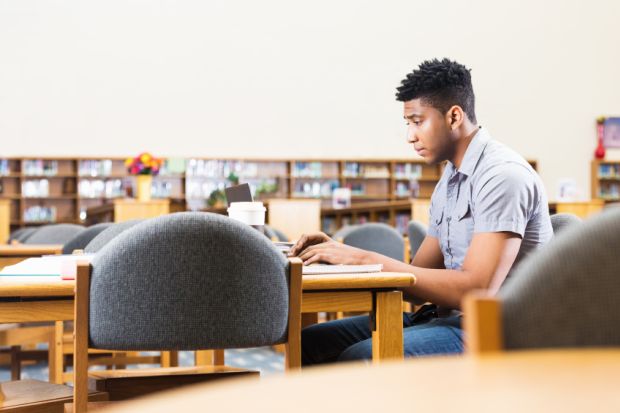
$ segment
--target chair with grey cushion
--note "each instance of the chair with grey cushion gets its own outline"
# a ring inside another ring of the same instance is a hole
[[[63,246],[63,254],[72,254],[76,250],[83,250],[94,238],[113,224],[111,223],[100,223],[87,227],[84,231],[80,232]]]
[[[264,229],[265,235],[272,240],[274,240],[282,242],[288,242],[289,238],[281,231],[271,226],[265,224]]]
[[[553,348],[609,346],[620,346],[620,314],[617,310],[618,297],[620,293],[620,261],[617,256],[620,249],[620,209],[610,209],[579,224],[565,229],[547,245],[524,260],[495,298],[486,297],[482,294],[470,294],[464,302],[466,335],[469,340],[468,347],[475,352],[496,351],[502,349]]]
[[[39,229],[39,227],[25,227],[17,230],[11,233],[8,242],[9,243],[17,242],[22,243],[27,239]]]
[[[402,235],[392,227],[386,224],[380,223],[367,223],[355,227],[343,235],[342,243],[369,251],[373,251],[400,261],[404,260],[404,240]]]
[[[70,224],[52,224],[50,225],[46,225],[40,228],[36,231],[23,242],[25,244],[58,244],[63,245],[85,229],[82,225]]]
[[[121,233],[98,252],[90,267],[84,264],[78,268],[76,297],[75,390],[76,412],[85,411],[86,371],[86,347],[118,350],[200,350],[250,347],[288,343],[287,366],[296,368],[300,366],[301,288],[301,261],[297,258],[287,260],[267,238],[248,226],[223,216],[209,213],[182,212],[149,219]],[[188,368],[187,374],[213,372],[214,366]],[[123,371],[115,370],[106,374],[120,375]]]
[[[415,220],[411,220],[408,225],[407,231],[408,235],[410,252],[410,258],[413,259],[418,250],[427,234],[427,227],[423,224]]]
[[[351,232],[360,226],[361,225],[345,225],[336,231],[332,236],[333,239],[339,242],[343,242],[345,237],[346,236]]]
[[[118,223],[114,223],[100,233],[95,237],[85,246],[84,251],[87,253],[96,253],[101,249],[108,243],[117,236],[126,230],[143,221],[143,219],[138,219],[134,220],[130,220]]]
[[[561,231],[567,228],[576,224],[580,224],[583,220],[575,214],[567,213],[557,213],[559,214],[554,214],[550,216],[552,227],[555,236]]]

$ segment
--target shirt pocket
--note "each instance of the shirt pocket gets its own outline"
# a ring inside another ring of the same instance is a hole
[[[444,220],[444,209],[442,209],[433,212],[430,217],[430,225],[436,229],[440,248],[445,257],[445,251],[447,247],[447,238],[446,240],[447,231]]]
[[[465,201],[458,204],[455,209],[452,221],[453,230],[451,236],[454,245],[464,257],[465,254],[470,244],[473,235],[474,225],[473,215],[469,201]]]

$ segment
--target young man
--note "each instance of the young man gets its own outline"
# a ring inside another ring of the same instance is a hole
[[[405,298],[432,302],[439,307],[403,315],[405,356],[463,352],[460,307],[462,297],[472,289],[487,289],[495,293],[511,271],[525,255],[545,244],[552,236],[547,199],[540,178],[522,157],[507,147],[491,139],[489,133],[477,124],[474,108],[475,101],[469,68],[447,59],[422,62],[398,87],[397,100],[404,102],[404,117],[408,126],[408,141],[428,163],[448,162],[431,198],[430,216],[431,220],[427,235],[410,265],[381,255],[341,244],[320,233],[303,235],[289,254],[298,256],[307,264],[322,262],[333,264],[383,263],[384,271],[410,272],[416,275],[416,285],[403,290]],[[372,354],[368,317],[362,316],[315,325],[302,332],[302,355],[304,365],[346,360],[370,359]]]

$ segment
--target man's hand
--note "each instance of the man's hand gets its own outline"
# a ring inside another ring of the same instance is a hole
[[[337,242],[333,240],[323,233],[312,233],[314,234],[303,235],[294,247],[290,249],[289,256],[299,256],[306,266],[313,263],[342,264],[347,264],[351,265],[368,263],[368,258],[372,253]]]
[[[301,252],[310,246],[327,242],[332,241],[332,239],[322,232],[318,232],[314,233],[308,234],[303,234],[294,246],[289,250],[288,256],[298,256],[300,252]]]

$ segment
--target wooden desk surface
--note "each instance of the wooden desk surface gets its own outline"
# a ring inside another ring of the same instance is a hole
[[[63,280],[56,276],[0,276],[0,297],[71,297],[74,295],[75,283],[73,280]]]
[[[406,273],[380,272],[378,273],[335,274],[304,275],[302,279],[302,288],[304,291],[315,290],[330,290],[353,289],[372,289],[408,287],[413,285],[415,278],[412,274]]]
[[[547,351],[516,352],[476,358],[462,356],[409,359],[404,362],[375,365],[351,364],[306,370],[296,375],[281,375],[264,378],[258,382],[240,379],[217,383],[207,383],[120,404],[109,412],[166,412],[170,411],[199,412],[209,405],[209,410],[233,412],[321,412],[390,412],[406,410],[419,411],[488,412],[553,412],[620,411],[620,375],[620,350],[556,350]]]
[[[62,252],[63,245],[51,244],[16,244],[14,245],[0,245],[0,256],[32,256],[54,254],[58,254]]]
[[[319,275],[304,275],[302,279],[302,287],[303,291],[312,290],[371,289],[392,288],[410,286],[413,282],[413,275],[404,273],[393,273],[385,272],[383,273],[341,274]],[[0,276],[0,297],[31,297],[54,296],[73,296],[75,285],[75,280],[62,280],[58,277],[52,276]]]

